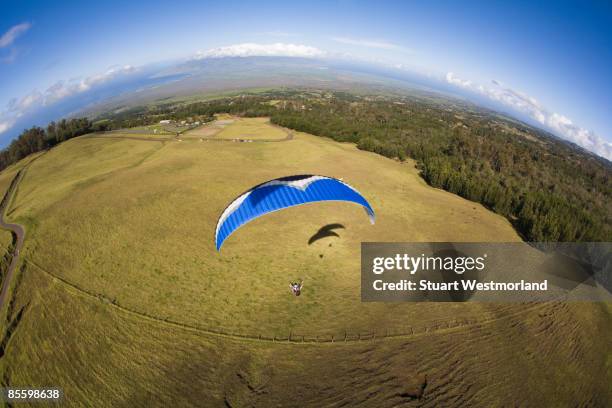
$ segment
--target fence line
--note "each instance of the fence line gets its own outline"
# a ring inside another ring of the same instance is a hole
[[[503,319],[507,319],[532,309],[541,307],[546,304],[528,304],[517,313],[507,314],[501,317],[488,319],[455,319],[451,321],[438,321],[428,325],[414,326],[408,326],[404,328],[387,329],[383,332],[378,331],[364,332],[352,332],[346,331],[342,334],[321,334],[313,335],[291,331],[285,335],[274,334],[268,335],[261,333],[256,334],[246,333],[238,333],[200,326],[186,323],[167,318],[162,318],[121,305],[101,294],[84,289],[46,270],[32,261],[24,257],[24,262],[28,263],[57,281],[81,294],[102,302],[122,311],[145,319],[206,334],[229,338],[276,343],[304,344],[333,343],[354,343],[399,338],[415,337],[443,331],[453,331],[457,329],[474,328]]]

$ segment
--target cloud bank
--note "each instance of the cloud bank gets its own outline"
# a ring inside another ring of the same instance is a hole
[[[491,80],[493,86],[488,86],[476,84],[471,81],[459,78],[451,72],[447,72],[445,79],[447,83],[481,94],[493,100],[501,103],[527,115],[559,136],[580,146],[600,156],[612,161],[612,144],[596,134],[592,131],[579,127],[564,115],[549,111],[534,98],[523,93],[502,85],[499,81]]]
[[[0,113],[0,134],[5,132],[12,128],[12,127],[20,117],[39,108],[51,105],[58,101],[87,91],[95,87],[136,71],[136,67],[129,65],[118,67],[111,67],[107,71],[78,80],[64,81],[58,81],[43,92],[35,90],[19,99],[15,98],[8,103],[6,110]]]
[[[192,59],[199,60],[209,58],[240,57],[267,56],[280,57],[292,57],[313,58],[324,57],[326,53],[314,47],[305,45],[282,43],[264,44],[250,43],[239,44],[215,48],[205,51],[199,51]]]

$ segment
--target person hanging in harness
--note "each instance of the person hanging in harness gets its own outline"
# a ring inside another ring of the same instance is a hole
[[[303,282],[300,278],[300,280],[290,282],[290,288],[294,296],[300,296],[302,288],[303,288]]]

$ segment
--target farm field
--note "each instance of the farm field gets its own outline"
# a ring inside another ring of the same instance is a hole
[[[134,133],[143,132],[163,134],[175,135],[175,132],[171,132],[166,129],[167,125],[158,124],[154,124],[152,125],[134,127],[127,129],[122,129],[124,130],[128,130]]]
[[[267,141],[279,141],[288,137],[289,131],[284,130],[269,123],[269,118],[242,118],[232,117],[228,115],[219,115],[216,121],[186,132],[180,137],[183,139],[194,139],[192,138],[205,139],[240,140]]]
[[[221,132],[226,127],[233,123],[235,120],[228,116],[228,118],[224,119],[219,118],[213,122],[205,124],[194,129],[187,131],[181,135],[181,138],[186,139],[200,139],[213,138]]]
[[[10,260],[10,256],[9,251],[12,244],[13,238],[11,232],[4,230],[0,230],[0,268],[2,268],[2,274],[0,282],[4,281],[4,276],[5,272],[8,267]]]
[[[1,172],[0,173],[0,196],[3,198],[11,183],[16,174],[25,166],[29,164],[33,160],[34,160],[40,156],[40,152],[36,154],[33,154],[14,164],[8,167]]]
[[[346,343],[293,343],[250,340],[208,334],[131,314],[27,267],[17,293],[16,311],[25,310],[3,358],[4,377],[12,385],[60,383],[73,406],[86,406],[94,399],[102,406],[184,406],[188,405],[225,406],[291,406],[296,399],[303,405],[334,406],[350,404],[383,407],[407,406],[434,407],[443,405],[500,406],[511,400],[529,406],[555,405],[566,406],[579,401],[601,407],[609,398],[609,368],[601,351],[609,349],[604,336],[591,336],[602,330],[610,330],[609,306],[581,304],[547,304],[537,308],[524,310],[520,315],[502,317],[489,323],[448,330],[437,330],[412,336]]]
[[[84,138],[95,139],[117,139],[126,140],[130,139],[135,140],[150,140],[169,141],[175,138],[176,134],[172,134],[168,133],[164,134],[157,134],[147,131],[135,131],[131,132],[129,131],[124,130],[120,131],[114,131],[102,133],[97,133],[89,135],[83,136]]]
[[[10,232],[3,230],[1,231],[0,232],[0,251],[4,254],[11,243],[12,241],[12,236]]]
[[[201,143],[187,138],[207,126],[188,132],[182,142],[80,136],[55,147],[30,164],[8,212],[8,219],[27,227],[22,266],[6,318],[17,328],[4,336],[1,364],[6,382],[15,385],[60,383],[75,406],[87,406],[94,398],[102,405],[126,406],[208,404],[212,406],[288,406],[288,400],[318,406],[340,406],[349,403],[381,406],[504,405],[511,394],[517,404],[601,405],[609,394],[610,358],[605,336],[593,336],[604,328],[612,329],[609,304],[362,303],[360,297],[360,243],[380,241],[521,241],[507,220],[472,202],[424,184],[411,161],[402,163],[338,142],[302,133],[280,143]],[[214,231],[219,214],[236,195],[263,181],[287,175],[313,173],[341,178],[361,191],[376,211],[377,223],[372,226],[361,208],[345,203],[327,203],[291,208],[253,221],[228,238],[220,254],[214,248]],[[212,137],[283,139],[286,131],[269,125],[265,119],[221,119],[222,131]],[[310,237],[326,224],[343,224],[338,236],[308,243]],[[305,279],[303,296],[293,297],[287,288],[290,279]],[[0,174],[0,183],[9,179],[10,168]]]
[[[286,132],[279,128],[268,124],[269,120],[268,118],[242,118],[231,125],[226,127],[216,136],[222,139],[249,139],[254,140],[269,139],[273,140],[276,139],[280,140],[286,137]]]

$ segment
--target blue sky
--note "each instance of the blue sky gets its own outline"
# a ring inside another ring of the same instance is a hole
[[[37,103],[48,88],[62,80],[64,84],[81,81],[81,89],[148,63],[184,58],[215,48],[247,43],[263,44],[280,43],[311,47],[328,55],[345,55],[403,67],[436,77],[453,85],[501,101],[530,115],[549,128],[586,137],[597,135],[608,142],[612,141],[612,123],[609,119],[612,96],[612,2],[503,2],[499,1],[459,2],[444,1],[402,2],[264,2],[121,2],[112,0],[104,2],[3,2],[0,18],[0,131],[7,128],[18,109]],[[93,77],[99,81],[82,82]]]

